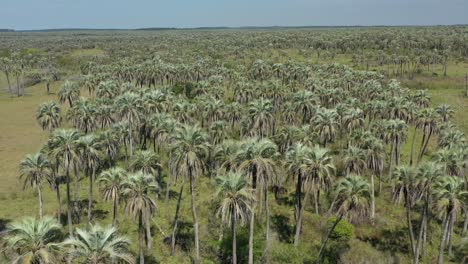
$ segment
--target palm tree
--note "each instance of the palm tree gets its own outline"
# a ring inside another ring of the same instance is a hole
[[[366,152],[362,149],[358,147],[350,146],[350,147],[344,150],[344,159],[343,159],[346,171],[346,175],[349,175],[350,173],[361,174],[361,173],[367,165],[367,161]]]
[[[108,129],[103,131],[98,134],[99,140],[100,145],[103,153],[107,156],[107,161],[109,169],[110,168],[112,167],[113,161],[117,155],[119,150],[118,146],[119,140],[117,135],[112,129]]]
[[[431,135],[436,132],[437,128],[438,118],[437,114],[434,109],[430,108],[426,108],[422,110],[421,111],[418,117],[416,124],[417,127],[422,129],[423,131],[423,136],[421,142],[420,151],[418,157],[418,163],[420,162],[424,154],[429,142]]]
[[[448,244],[448,254],[452,255],[452,236],[455,220],[457,216],[465,206],[465,202],[468,197],[468,192],[465,190],[464,181],[458,177],[448,176],[444,176],[435,183],[434,190],[434,195],[436,202],[436,208],[440,215],[443,216],[442,229],[442,235],[439,249],[438,260],[439,264],[443,263],[443,254],[446,244]]]
[[[120,96],[116,99],[115,106],[123,121],[128,122],[129,140],[130,148],[130,158],[133,154],[133,137],[132,133],[134,125],[139,122],[140,118],[139,112],[140,100],[137,94],[131,92],[127,92]]]
[[[103,228],[98,225],[92,225],[89,230],[77,229],[76,232],[76,237],[65,240],[62,244],[65,248],[69,248],[67,254],[69,261],[78,260],[83,263],[98,264],[104,264],[111,260],[111,262],[123,262],[132,264],[135,263],[134,257],[127,251],[131,243],[127,238],[118,236],[117,229],[114,227]]]
[[[45,178],[50,176],[51,170],[50,164],[46,157],[41,153],[34,153],[26,156],[20,163],[20,178],[24,180],[23,189],[29,186],[37,189],[39,198],[39,214],[41,220],[43,217],[43,204],[42,183]]]
[[[88,210],[88,224],[90,224],[92,216],[93,196],[93,185],[95,178],[96,171],[100,165],[101,147],[100,141],[97,135],[92,134],[88,134],[80,137],[77,142],[78,151],[80,152],[81,163],[85,165],[85,172],[89,177],[89,187]]]
[[[80,87],[75,83],[69,81],[65,81],[63,85],[60,88],[58,95],[60,103],[64,103],[68,101],[69,107],[72,107],[74,102],[79,98],[80,94]]]
[[[332,162],[332,158],[328,149],[315,146],[312,151],[308,152],[306,156],[307,172],[306,176],[311,178],[307,181],[311,183],[311,188],[315,190],[316,192],[314,196],[315,212],[317,214],[319,214],[319,210],[320,190],[324,190],[327,191],[332,181],[332,178],[334,174],[336,169]]]
[[[48,148],[50,149],[51,155],[54,159],[59,160],[66,174],[66,184],[67,206],[68,227],[70,236],[73,236],[72,219],[72,213],[70,191],[70,165],[73,165],[79,162],[79,154],[77,148],[77,141],[80,136],[79,132],[75,130],[59,129],[54,131],[54,132],[49,139],[48,144]]]
[[[140,171],[129,175],[127,179],[121,184],[122,194],[126,202],[125,209],[127,214],[129,214],[134,220],[138,220],[140,264],[144,264],[144,249],[143,242],[145,231],[145,225],[146,227],[147,250],[151,250],[151,237],[150,230],[151,218],[157,209],[155,201],[150,197],[149,193],[157,191],[159,188],[153,177]]]
[[[252,138],[241,142],[237,157],[239,168],[243,173],[251,179],[251,185],[255,198],[256,196],[257,185],[260,185],[260,198],[262,198],[262,191],[264,193],[266,213],[266,237],[267,245],[269,242],[269,233],[270,223],[269,214],[268,191],[269,182],[280,182],[276,161],[279,155],[276,144],[274,144],[270,139],[260,139]],[[252,211],[250,223],[249,252],[249,263],[253,263],[253,243],[254,221],[254,212]],[[262,202],[260,202],[259,213],[259,220],[262,210]],[[253,211],[256,204],[254,199],[252,207],[251,205]]]
[[[6,245],[5,249],[10,249],[13,253],[10,263],[18,263],[34,264],[38,263],[51,264],[58,263],[58,259],[56,259],[59,247],[57,243],[61,236],[61,226],[53,217],[46,216],[41,221],[34,218],[25,218],[18,222],[15,222],[7,226],[6,239]]]
[[[248,220],[252,210],[250,206],[251,202],[254,198],[252,190],[247,187],[247,182],[241,174],[232,172],[225,176],[219,176],[216,178],[218,186],[215,196],[220,199],[220,204],[218,208],[217,215],[221,218],[222,222],[231,227],[232,237],[232,263],[237,264],[237,253],[236,230],[236,225],[239,224],[244,225]]]
[[[449,119],[453,116],[454,112],[454,111],[451,106],[446,104],[441,104],[443,105],[440,105],[435,108],[435,112],[439,115],[444,123],[449,121]]]
[[[249,104],[248,113],[250,120],[251,125],[250,130],[250,134],[254,136],[264,137],[273,134],[274,130],[275,123],[275,119],[273,113],[273,105],[271,101],[267,99],[261,98],[250,103]]]
[[[173,146],[170,153],[170,161],[173,173],[171,174],[175,175],[175,180],[177,180],[177,175],[181,175],[190,182],[190,189],[191,199],[192,215],[195,234],[195,262],[200,264],[199,245],[198,223],[196,211],[194,189],[195,177],[200,175],[203,171],[205,166],[204,158],[208,156],[209,148],[207,141],[207,137],[206,133],[196,126],[183,126],[175,130],[175,134],[173,136]],[[175,241],[175,233],[177,228],[179,205],[178,203],[175,219],[172,238],[173,244]]]
[[[121,192],[121,184],[126,180],[126,176],[127,172],[123,169],[119,167],[114,167],[102,172],[97,180],[100,186],[101,191],[105,201],[112,201],[113,205],[113,225],[116,226],[117,217],[117,213]]]
[[[331,110],[323,108],[319,108],[316,113],[315,117],[313,118],[312,123],[315,129],[319,135],[321,144],[325,147],[328,143],[333,142],[336,136],[336,132],[339,128],[338,115],[336,110]]]
[[[411,209],[415,202],[415,200],[418,194],[418,179],[413,167],[407,166],[400,166],[395,169],[394,174],[395,178],[395,182],[393,198],[395,201],[400,202],[402,197],[404,198],[404,206],[405,204],[407,223],[409,236],[410,240],[411,250],[415,262],[417,261],[418,255],[416,248],[416,243],[412,223],[411,213]]]
[[[356,213],[359,217],[365,215],[368,209],[369,205],[370,196],[369,185],[366,180],[363,179],[359,176],[354,176],[352,175],[347,177],[340,180],[335,187],[335,191],[337,196],[335,205],[337,209],[338,216],[326,236],[322,243],[319,253],[317,262],[321,263],[323,252],[326,246],[328,240],[333,231],[337,225],[342,219],[343,217],[352,212]]]
[[[384,145],[382,141],[373,136],[370,136],[365,139],[361,147],[364,149],[367,160],[367,164],[366,165],[371,175],[370,177],[371,181],[370,183],[371,195],[371,221],[374,221],[375,217],[375,194],[374,179],[374,175],[377,174],[379,178],[379,194],[381,191],[381,182],[382,174],[384,166],[385,154],[385,149]]]
[[[43,103],[39,106],[37,111],[36,114],[36,119],[43,130],[47,130],[50,132],[54,130],[56,128],[60,126],[61,119],[60,110],[59,106],[54,102],[53,101],[49,101],[44,103]]]
[[[140,170],[146,174],[153,175],[159,184],[161,184],[161,171],[162,169],[159,156],[154,152],[150,150],[142,150],[137,152],[133,158],[131,162],[131,168],[135,171]]]
[[[406,140],[407,130],[407,126],[405,122],[396,118],[395,120],[388,120],[385,124],[385,139],[387,143],[390,143],[391,149],[388,174],[389,179],[391,179],[391,175],[393,167],[393,162],[396,161],[396,165],[399,166],[400,154],[400,150],[402,143]]]

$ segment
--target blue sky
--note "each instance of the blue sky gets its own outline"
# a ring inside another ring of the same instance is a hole
[[[128,28],[151,27],[189,27],[212,26],[272,26],[277,25],[288,26],[311,25],[423,25],[446,24],[468,24],[468,0],[233,0],[229,1],[221,0],[42,0],[0,0],[0,28],[27,29],[62,28]]]

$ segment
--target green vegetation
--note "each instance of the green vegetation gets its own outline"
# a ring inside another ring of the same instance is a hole
[[[467,259],[468,197],[466,180],[468,123],[465,112],[468,107],[464,77],[468,70],[467,26],[446,27],[317,29],[251,31],[247,30],[211,31],[0,33],[0,41],[4,46],[0,55],[0,180],[0,262],[51,263],[111,263],[191,263],[461,263]]]

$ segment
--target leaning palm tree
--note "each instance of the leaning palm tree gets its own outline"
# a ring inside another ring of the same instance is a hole
[[[135,263],[134,257],[129,253],[128,248],[131,244],[130,240],[119,236],[115,227],[111,227],[103,228],[98,225],[93,225],[89,230],[77,229],[76,232],[76,237],[65,240],[62,244],[65,248],[68,248],[66,255],[69,261],[79,261],[80,263],[99,264],[106,264],[110,259],[112,263],[119,263],[123,262],[132,264]]]
[[[158,190],[159,187],[153,177],[140,171],[136,173],[129,175],[127,179],[121,184],[122,194],[126,202],[125,209],[127,213],[135,220],[138,220],[139,248],[140,264],[144,264],[144,248],[143,241],[145,233],[145,225],[146,227],[146,237],[148,250],[151,250],[151,239],[150,228],[151,218],[157,209],[155,201],[151,198],[149,194]]]
[[[370,196],[369,185],[367,181],[359,176],[352,176],[354,175],[341,179],[337,184],[335,190],[337,197],[335,205],[338,216],[324,239],[320,248],[317,262],[321,263],[323,252],[326,246],[328,240],[333,231],[337,225],[342,219],[345,216],[350,213],[356,213],[360,217],[364,216],[367,212],[369,207]]]
[[[36,114],[36,119],[43,130],[47,130],[50,132],[56,128],[60,126],[61,119],[60,110],[59,106],[54,102],[52,101],[47,101],[49,102],[42,103],[38,108]]]
[[[443,218],[442,227],[442,233],[438,257],[438,263],[443,264],[443,254],[445,246],[448,244],[448,254],[452,255],[452,236],[456,217],[466,205],[465,201],[468,197],[468,193],[465,189],[465,185],[463,180],[457,177],[449,176],[444,176],[435,183],[434,190],[434,195],[436,202],[436,209]]]
[[[72,107],[75,101],[79,98],[80,94],[80,87],[75,83],[69,81],[65,81],[65,82],[60,88],[58,95],[60,103],[63,103],[68,102],[69,106]]]
[[[232,263],[237,264],[237,253],[236,230],[236,225],[239,224],[243,225],[248,221],[251,210],[250,204],[254,197],[251,189],[248,188],[247,182],[241,174],[232,172],[225,176],[219,176],[216,178],[218,186],[215,196],[220,199],[220,204],[218,208],[217,214],[225,225],[231,226],[232,238]]]
[[[43,203],[42,184],[45,178],[49,177],[51,173],[51,169],[50,164],[46,157],[41,153],[34,153],[26,156],[20,163],[20,177],[24,182],[23,188],[29,186],[37,189],[38,193],[39,201],[39,214],[41,220],[43,217]]]
[[[203,171],[205,166],[204,158],[208,156],[209,150],[209,146],[206,133],[196,126],[183,126],[175,130],[175,133],[172,138],[173,142],[173,146],[170,152],[170,162],[173,174],[177,181],[177,175],[182,175],[184,179],[183,182],[188,179],[190,183],[191,202],[193,223],[195,235],[195,262],[200,264],[199,245],[198,223],[195,202],[194,186],[195,182],[195,177],[200,175]],[[175,235],[177,228],[178,217],[180,206],[180,200],[179,198],[174,224],[172,238],[173,247],[174,249]],[[181,188],[181,194],[183,189]]]
[[[105,201],[112,201],[113,205],[113,225],[116,226],[117,217],[117,213],[121,192],[121,185],[126,179],[126,171],[119,167],[113,167],[101,173],[97,180],[100,186],[103,197]]]
[[[79,155],[77,147],[77,141],[80,136],[79,132],[75,130],[59,129],[52,134],[48,141],[48,148],[50,149],[50,153],[53,158],[60,161],[60,163],[65,171],[66,190],[67,202],[67,213],[69,233],[73,237],[72,218],[72,212],[70,190],[70,166],[75,164],[79,162]]]
[[[19,222],[15,222],[7,226],[5,242],[5,249],[12,252],[12,256],[9,263],[20,264],[20,263],[31,264],[43,263],[44,264],[52,264],[60,262],[57,260],[59,245],[56,243],[60,241],[61,233],[61,225],[53,217],[46,216],[41,221],[33,218],[25,218]]]

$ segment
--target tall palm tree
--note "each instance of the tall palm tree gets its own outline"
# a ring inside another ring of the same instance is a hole
[[[320,191],[322,190],[327,191],[332,181],[332,178],[336,170],[336,169],[333,163],[332,158],[328,149],[315,146],[312,150],[306,154],[307,173],[306,176],[311,178],[308,181],[316,192],[314,196],[315,212],[317,214],[319,214],[319,209]]]
[[[41,153],[34,153],[26,156],[20,163],[20,177],[24,182],[23,188],[29,186],[37,189],[38,193],[39,201],[39,214],[41,220],[43,217],[43,201],[42,184],[45,178],[49,177],[51,173],[51,169],[50,164],[46,157]]]
[[[232,172],[224,176],[219,176],[216,178],[218,186],[215,196],[220,199],[220,204],[218,208],[217,215],[221,218],[222,222],[231,227],[232,237],[232,263],[237,264],[237,252],[236,229],[237,224],[243,225],[248,221],[251,210],[250,204],[254,197],[251,189],[248,188],[248,184],[242,174]]]
[[[113,224],[115,227],[117,220],[117,214],[118,206],[121,194],[121,185],[126,179],[127,172],[123,169],[119,167],[114,167],[102,172],[97,180],[100,186],[103,197],[105,201],[112,201],[113,205]]]
[[[409,238],[410,238],[411,251],[413,255],[415,262],[418,257],[418,254],[416,249],[416,245],[412,222],[411,214],[411,210],[414,204],[419,192],[419,181],[413,167],[407,166],[401,166],[396,168],[394,172],[395,182],[394,190],[393,199],[400,203],[402,197],[403,197],[405,206]]]
[[[49,102],[42,103],[38,108],[36,114],[36,119],[43,130],[47,130],[50,132],[54,130],[56,128],[60,126],[61,120],[60,109],[58,105],[54,102],[52,101],[47,101]]]
[[[438,117],[436,111],[432,108],[425,108],[420,111],[416,125],[417,127],[422,129],[423,133],[423,136],[421,142],[420,150],[418,156],[418,163],[420,162],[425,152],[429,142],[431,136],[437,131],[438,123]]]
[[[11,250],[13,253],[9,263],[17,263],[34,264],[38,263],[51,264],[58,263],[58,259],[56,257],[58,254],[59,245],[57,244],[61,237],[61,225],[53,217],[46,216],[41,221],[34,218],[25,218],[18,222],[11,223],[7,226],[6,237],[6,245],[5,249]]]
[[[130,158],[133,154],[133,129],[134,125],[138,123],[140,119],[140,113],[139,109],[140,103],[140,99],[138,95],[131,92],[127,92],[122,95],[118,97],[115,102],[115,106],[122,120],[128,122],[129,141],[130,149]]]
[[[199,245],[198,223],[196,210],[194,189],[195,177],[200,175],[203,171],[205,166],[204,158],[208,157],[209,145],[207,142],[207,136],[205,132],[196,126],[183,126],[175,130],[175,134],[173,136],[173,146],[170,153],[170,161],[173,173],[172,174],[176,176],[175,179],[176,181],[179,174],[190,181],[190,187],[192,214],[195,236],[195,262],[200,264]],[[172,239],[175,241],[175,233],[177,228],[179,204],[177,207]]]
[[[79,162],[79,155],[77,147],[77,141],[80,136],[79,132],[75,130],[61,129],[57,129],[51,136],[48,141],[48,147],[53,158],[60,161],[60,163],[65,171],[66,181],[67,210],[68,225],[69,231],[70,236],[73,236],[72,217],[72,212],[70,190],[70,166],[75,164]]]
[[[119,139],[116,133],[111,129],[106,129],[98,134],[99,139],[99,143],[101,147],[102,152],[106,155],[107,159],[108,167],[111,168],[113,163],[119,151],[118,145],[119,141]]]
[[[319,108],[316,113],[315,117],[313,118],[312,123],[315,129],[319,135],[321,144],[325,147],[329,143],[335,139],[337,130],[340,128],[338,120],[338,115],[336,110],[331,110],[323,108]]]
[[[350,147],[344,150],[344,158],[343,160],[345,164],[344,164],[346,171],[346,175],[349,175],[350,173],[361,174],[366,166],[367,162],[366,152],[362,149],[358,147],[350,146]]]
[[[366,180],[358,176],[354,176],[352,175],[347,177],[340,180],[336,185],[335,190],[337,197],[335,205],[337,209],[338,216],[332,226],[329,230],[325,238],[322,243],[321,247],[319,251],[318,259],[318,263],[321,263],[323,252],[326,246],[328,240],[333,231],[337,225],[342,219],[345,216],[350,213],[357,213],[359,217],[365,215],[368,209],[369,205],[370,196],[369,185]]]
[[[407,126],[405,122],[396,118],[395,120],[389,120],[384,124],[385,128],[385,138],[386,142],[390,144],[391,149],[389,164],[388,176],[391,180],[391,176],[394,162],[394,160],[397,166],[399,165],[401,147],[402,143],[406,140],[407,132]]]
[[[80,93],[80,88],[76,83],[66,80],[60,88],[58,95],[60,103],[64,103],[68,101],[69,107],[72,107],[75,101],[79,99]]]
[[[127,238],[118,236],[117,229],[114,227],[103,228],[98,225],[92,225],[89,230],[77,229],[76,232],[76,237],[65,240],[62,244],[65,248],[68,248],[66,255],[68,257],[69,261],[78,260],[83,263],[98,264],[104,264],[111,260],[111,262],[123,262],[131,264],[135,263],[134,257],[129,253],[128,248],[131,243]]]
[[[88,224],[90,224],[92,218],[93,194],[93,185],[95,178],[96,172],[100,166],[101,156],[101,146],[100,142],[99,137],[93,134],[89,134],[80,137],[77,142],[77,147],[80,154],[81,163],[85,165],[85,172],[89,177],[89,186],[88,209]]]
[[[156,204],[149,194],[158,190],[159,188],[153,177],[140,171],[129,175],[127,179],[121,184],[122,194],[126,202],[125,209],[126,213],[130,215],[134,220],[138,220],[139,248],[140,264],[144,264],[144,247],[143,243],[145,232],[145,225],[146,227],[147,250],[151,250],[151,237],[150,230],[151,218],[157,209]]]
[[[244,174],[250,178],[255,198],[257,195],[256,191],[259,184],[260,188],[260,198],[263,191],[265,200],[266,218],[266,236],[267,244],[269,243],[270,223],[269,214],[268,191],[269,182],[279,182],[280,178],[278,172],[278,168],[276,161],[279,155],[276,144],[274,144],[270,139],[260,139],[252,138],[241,142],[237,157],[239,168]],[[254,211],[251,215],[250,226],[249,249],[249,263],[253,263],[253,243],[254,221]],[[262,211],[262,203],[260,199],[259,216]],[[252,210],[254,210],[256,205],[255,200],[253,200]]]
[[[457,216],[465,206],[465,202],[468,197],[468,191],[466,191],[463,180],[457,177],[449,176],[443,176],[435,183],[434,190],[434,195],[436,202],[436,209],[443,218],[442,227],[442,235],[439,249],[438,260],[439,264],[443,263],[443,254],[446,244],[448,244],[448,254],[452,255],[452,236],[455,220]]]

